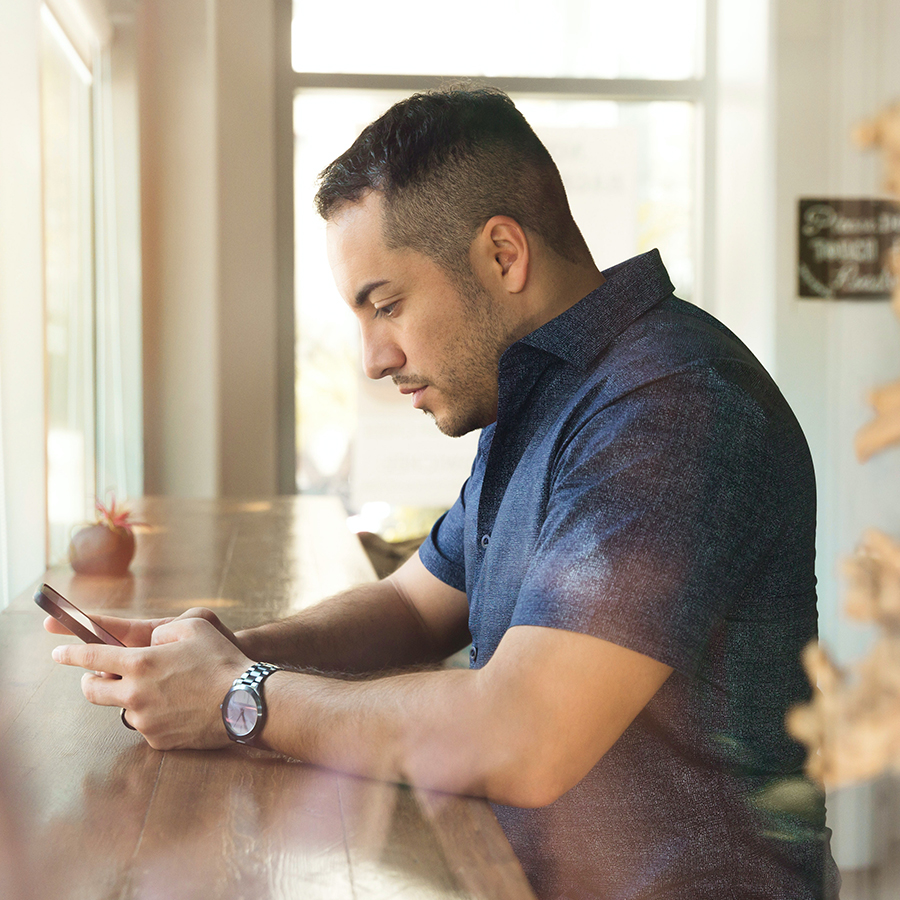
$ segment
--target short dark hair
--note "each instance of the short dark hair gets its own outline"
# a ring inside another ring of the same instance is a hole
[[[344,204],[359,202],[368,191],[380,191],[385,199],[384,238],[389,247],[414,249],[428,255],[452,273],[469,272],[468,249],[479,228],[496,214],[509,216],[536,234],[557,254],[576,263],[591,259],[588,249],[571,213],[556,163],[507,94],[487,87],[418,93],[398,103],[363,130],[352,146],[321,172],[315,202],[317,211],[327,222]]]

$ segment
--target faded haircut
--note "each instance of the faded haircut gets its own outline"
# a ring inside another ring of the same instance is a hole
[[[370,191],[379,191],[385,200],[383,234],[388,247],[413,249],[427,255],[451,273],[461,277],[470,272],[468,250],[479,229],[494,215],[507,215],[538,236],[558,255],[576,264],[591,260],[588,248],[573,219],[559,172],[546,148],[508,96],[497,89],[484,89],[438,91],[416,94],[396,104],[363,130],[352,146],[321,172],[315,202],[317,212],[328,222],[344,204],[358,202]]]

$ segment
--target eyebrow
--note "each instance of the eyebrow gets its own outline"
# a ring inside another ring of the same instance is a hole
[[[369,301],[370,295],[374,290],[388,283],[388,280],[381,280],[367,283],[355,294],[355,304],[357,308],[364,306]]]

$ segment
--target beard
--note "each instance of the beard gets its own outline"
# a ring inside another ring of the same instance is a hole
[[[498,399],[498,370],[500,358],[511,342],[496,313],[491,297],[473,275],[464,278],[457,275],[468,327],[449,337],[441,360],[436,361],[436,369],[431,375],[394,377],[394,383],[426,384],[442,397],[444,408],[438,411],[423,407],[423,412],[432,417],[441,432],[452,437],[459,437],[496,421]]]

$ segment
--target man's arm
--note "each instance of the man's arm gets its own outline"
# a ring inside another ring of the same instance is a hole
[[[443,583],[428,571],[415,554],[396,572],[380,581],[351,589],[282,620],[239,632],[235,636],[238,646],[251,659],[335,673],[366,673],[399,669],[439,662],[468,644],[468,602],[465,594]]]
[[[362,682],[348,682],[278,671],[265,682],[269,719],[261,737],[267,746],[293,757],[348,772],[450,792],[483,796],[502,804],[527,807],[549,804],[579,782],[621,735],[672,672],[669,667],[643,655],[592,636],[541,627],[517,626],[507,632],[490,662],[481,670],[449,670],[408,674]]]
[[[175,621],[198,618],[209,622],[251,659],[336,674],[352,674],[382,672],[439,662],[468,644],[468,603],[465,594],[445,584],[430,573],[415,554],[395,573],[380,581],[352,588],[287,618],[233,634],[210,609],[193,608],[176,618],[152,619],[129,619],[106,616],[93,616],[100,625],[131,648],[150,647],[156,630]],[[49,616],[43,624],[52,633],[71,634],[59,621]]]
[[[261,738],[269,748],[302,760],[352,773],[450,792],[479,795],[510,806],[537,806],[552,802],[577,783],[609,749],[671,673],[670,668],[650,658],[592,636],[533,626],[515,626],[506,633],[492,659],[480,670],[442,670],[387,676],[367,681],[349,681],[289,671],[276,672],[268,678],[264,689],[269,713]],[[121,648],[103,645],[66,645],[53,652],[58,662],[119,675],[117,680],[86,673],[82,680],[85,696],[93,703],[127,708],[129,720],[156,749],[228,747],[218,706],[232,681],[251,661],[207,620],[192,616],[157,627],[150,648]]]
[[[608,750],[671,673],[670,668],[646,656],[591,636],[536,626],[511,627],[486,666],[478,670],[436,670],[351,681],[289,671],[271,674],[264,689],[269,712],[261,740],[270,748],[299,759],[344,771],[451,792],[480,795],[508,805],[537,806],[551,802],[577,783]],[[114,680],[89,673],[83,677],[83,693],[93,703],[127,708],[129,719],[156,749],[228,747],[219,707],[231,682],[255,659],[286,660],[327,669],[375,670],[438,658],[466,638],[464,594],[441,583],[416,559],[360,600],[365,611],[359,622],[353,621],[360,608],[345,594],[281,623],[241,633],[238,647],[217,624],[194,614],[154,627],[149,648],[69,644],[53,652],[58,662],[123,676]]]

